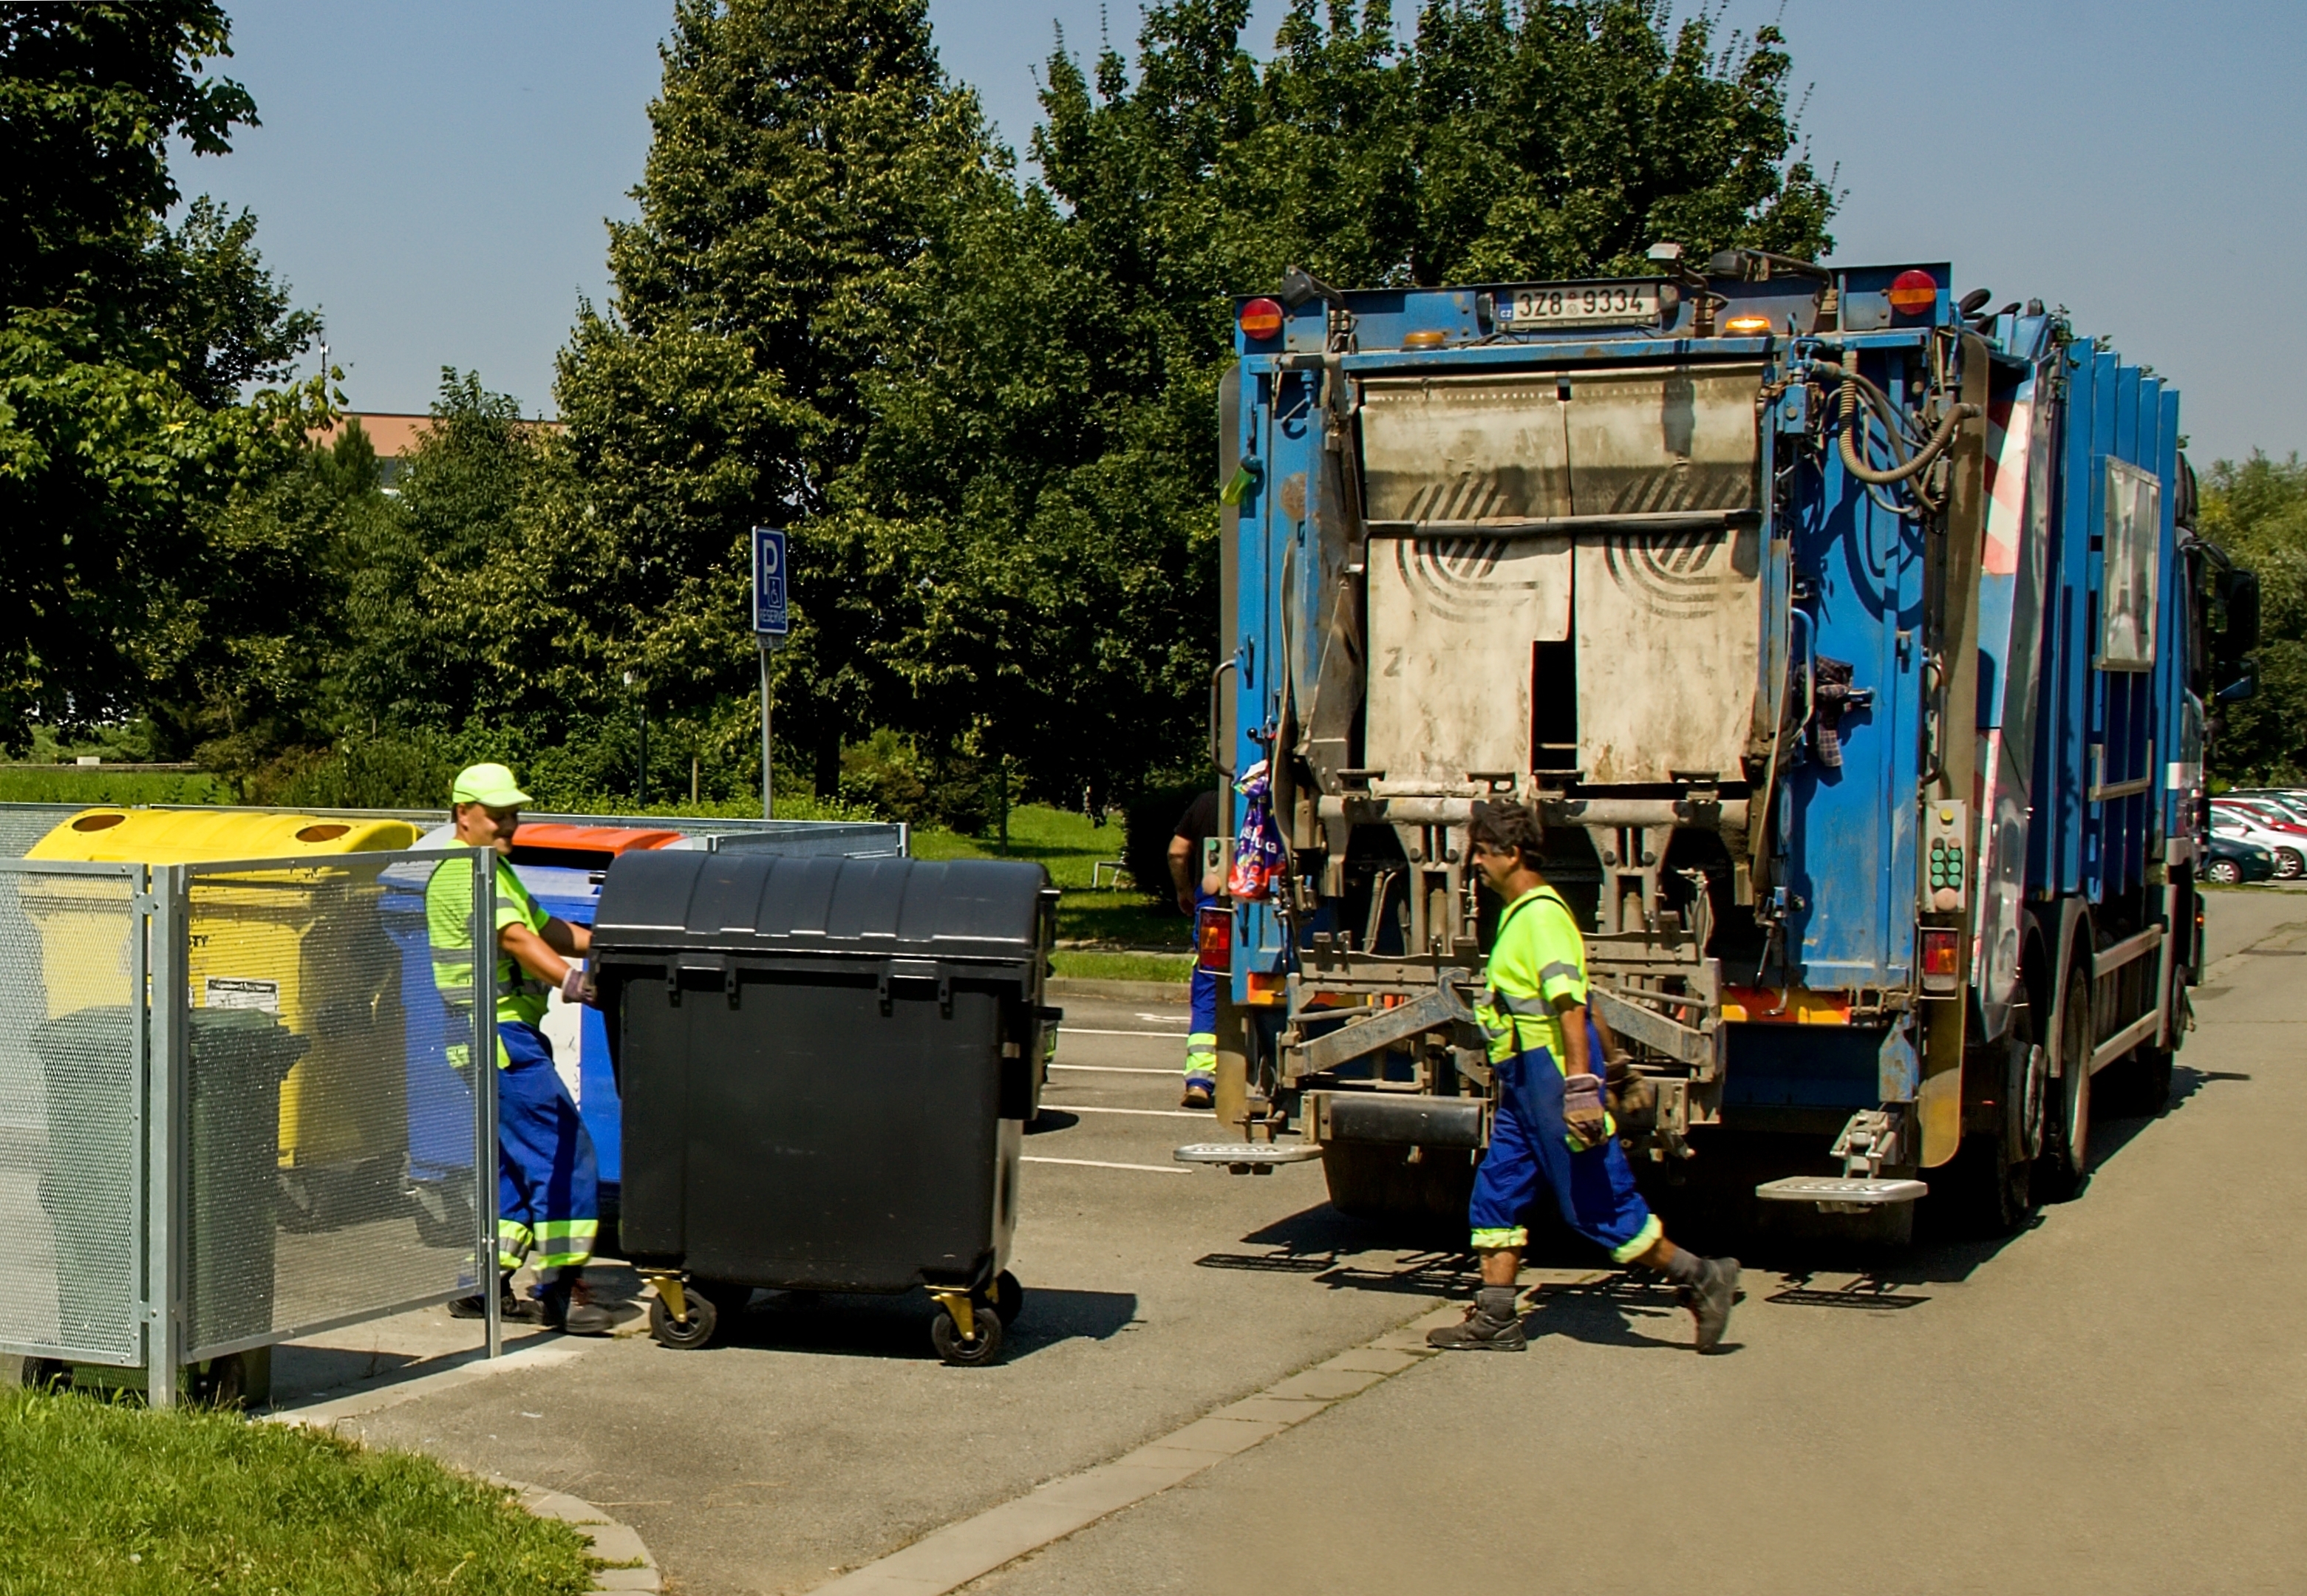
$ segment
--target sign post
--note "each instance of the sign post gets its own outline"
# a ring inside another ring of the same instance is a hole
[[[786,535],[783,528],[752,528],[751,555],[753,604],[752,627],[759,650],[762,710],[762,786],[764,819],[774,819],[773,783],[771,656],[788,634]]]

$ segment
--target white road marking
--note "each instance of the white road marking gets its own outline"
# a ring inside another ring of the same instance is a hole
[[[1059,1164],[1169,1174],[1185,1174],[1192,1171],[1177,1164],[1158,1166],[1092,1160],[1033,1155],[1023,1155],[1020,1162],[1053,1164]]]
[[[1068,1070],[1080,1072],[1138,1074],[1179,1078],[1181,1073],[1178,1069],[1136,1067],[1088,1066],[1068,1064],[1052,1064],[1050,1068],[1055,1070]]]
[[[1069,1105],[1046,1103],[1042,1105],[1042,1109],[1060,1111],[1114,1114],[1154,1117],[1175,1117],[1210,1120],[1214,1118],[1210,1111],[1141,1109]]]
[[[1059,1022],[1059,1036],[1075,1035],[1151,1037],[1180,1040],[1186,1039],[1190,1034],[1162,1031],[1099,1029],[1071,1025]]]

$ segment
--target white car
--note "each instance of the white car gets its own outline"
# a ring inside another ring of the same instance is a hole
[[[2213,803],[2211,823],[2215,834],[2268,848],[2275,858],[2277,880],[2295,880],[2307,871],[2307,837],[2296,832],[2275,830],[2262,823],[2257,816],[2231,805]]]

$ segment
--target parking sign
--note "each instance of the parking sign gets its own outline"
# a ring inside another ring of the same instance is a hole
[[[786,540],[785,529],[758,527],[752,528],[753,631],[761,638],[784,638],[788,632]]]

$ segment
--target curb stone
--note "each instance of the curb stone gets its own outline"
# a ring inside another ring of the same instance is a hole
[[[591,1557],[616,1566],[595,1570],[591,1589],[596,1592],[657,1592],[662,1591],[662,1578],[652,1556],[636,1531],[582,1498],[493,1475],[490,1482],[510,1489],[522,1508],[534,1515],[566,1523],[588,1540]]]
[[[948,1525],[816,1588],[816,1596],[942,1596],[1236,1455],[1436,1355],[1423,1340],[1426,1330],[1460,1319],[1462,1304],[1432,1306],[1397,1328],[1222,1407],[1106,1463],[1046,1481],[1026,1494]]]
[[[1186,1002],[1190,984],[1187,982],[1130,981],[1051,976],[1045,982],[1045,989],[1051,996],[1123,1001],[1145,1000],[1175,1003]]]

